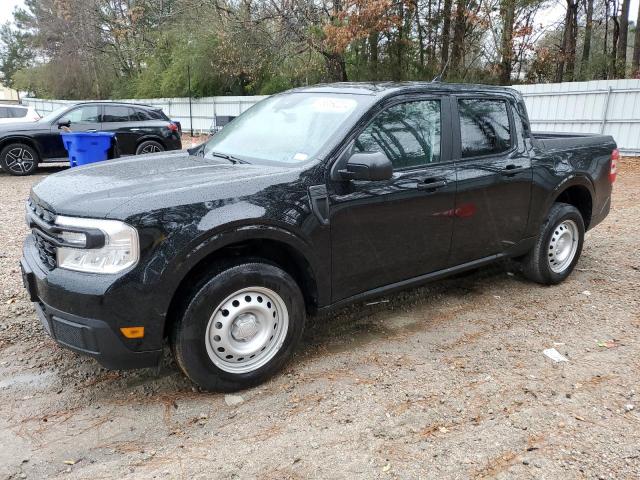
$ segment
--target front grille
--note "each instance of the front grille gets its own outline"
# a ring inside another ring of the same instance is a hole
[[[35,244],[38,251],[39,256],[44,265],[50,270],[54,269],[57,265],[56,264],[56,247],[50,242],[43,237],[34,229]]]
[[[35,238],[35,244],[40,258],[45,267],[51,270],[57,266],[56,261],[56,246],[46,237],[48,236],[40,226],[35,222],[29,222]],[[27,203],[27,214],[32,217],[38,219],[48,226],[53,226],[55,215],[51,212],[39,206],[30,198]]]

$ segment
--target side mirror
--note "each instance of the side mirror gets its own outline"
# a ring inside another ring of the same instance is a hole
[[[66,118],[60,118],[57,123],[58,129],[65,127],[69,128],[71,126],[71,122],[70,119]]]
[[[349,159],[346,165],[346,169],[338,171],[344,180],[361,180],[378,181],[391,179],[393,174],[393,167],[391,162],[385,154],[381,152],[373,152],[369,153],[354,153]]]

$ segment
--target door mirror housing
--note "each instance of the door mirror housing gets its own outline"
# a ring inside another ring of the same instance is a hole
[[[63,127],[67,127],[68,128],[71,126],[71,122],[69,118],[63,117],[57,121],[57,125],[59,129]]]
[[[358,180],[379,181],[391,179],[393,174],[393,165],[386,155],[382,152],[369,152],[365,153],[354,153],[347,162],[346,169],[338,171],[344,180]]]

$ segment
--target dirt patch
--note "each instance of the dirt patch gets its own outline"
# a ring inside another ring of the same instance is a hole
[[[587,235],[583,256],[574,274],[563,284],[552,288],[535,285],[510,272],[509,264],[493,266],[390,297],[388,303],[357,306],[311,321],[299,352],[284,372],[263,386],[240,393],[245,401],[230,408],[222,395],[198,393],[167,358],[160,369],[125,372],[107,372],[92,361],[62,349],[45,336],[23,291],[18,264],[24,234],[24,203],[31,185],[59,167],[42,167],[34,177],[16,178],[0,173],[3,206],[0,216],[0,478],[6,478],[319,478],[636,478],[640,468],[640,226],[640,159],[625,159],[620,163],[611,216]],[[570,361],[555,365],[541,353],[545,348],[555,348]]]

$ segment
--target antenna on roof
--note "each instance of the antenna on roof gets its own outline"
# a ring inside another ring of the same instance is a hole
[[[442,77],[444,74],[449,64],[450,58],[451,57],[449,57],[442,70],[437,76],[433,78],[432,83],[439,82],[443,81],[442,80]]]

